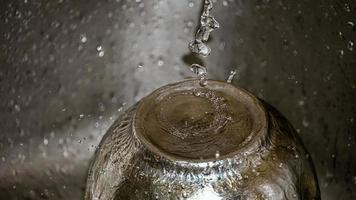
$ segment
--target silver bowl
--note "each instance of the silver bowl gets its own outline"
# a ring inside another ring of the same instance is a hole
[[[209,80],[207,87],[201,87],[198,80],[193,79],[170,84],[158,89],[127,110],[114,124],[105,135],[101,142],[89,171],[85,199],[89,200],[140,199],[199,199],[203,200],[212,199],[216,200],[229,199],[271,199],[276,200],[289,199],[320,199],[319,189],[313,166],[309,155],[298,138],[296,132],[287,120],[271,106],[258,99],[245,90],[224,82]]]

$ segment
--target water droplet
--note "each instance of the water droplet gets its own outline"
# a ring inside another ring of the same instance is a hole
[[[15,103],[14,108],[16,112],[20,112],[21,110],[20,106],[16,104]]]
[[[103,57],[105,53],[104,54],[104,50],[102,46],[100,45],[99,44],[96,48],[97,52],[99,57]]]
[[[199,76],[205,76],[207,74],[207,70],[206,67],[203,66],[198,64],[192,64],[190,69],[191,69],[192,72]]]
[[[164,65],[164,61],[162,57],[159,57],[157,63],[157,65],[161,67],[162,66]]]
[[[305,104],[304,100],[301,100],[298,102],[299,106],[304,106]]]
[[[43,145],[48,145],[49,142],[48,139],[44,138],[43,143],[45,144]]]
[[[70,156],[69,155],[68,151],[64,150],[63,152],[63,156],[66,157]]]
[[[87,38],[85,34],[81,34],[80,37],[81,44],[82,43],[86,43],[87,42]]]
[[[201,55],[205,57],[209,55],[211,51],[211,50],[207,45],[200,41],[195,40],[189,43],[189,49],[193,52]]]
[[[345,11],[347,12],[351,12],[351,9],[349,5],[345,3],[344,6]]]
[[[206,67],[202,66],[198,64],[192,64],[190,70],[191,68],[191,71],[197,75],[198,75],[198,76],[200,80],[200,85],[202,86],[206,86],[207,84],[206,75],[207,77],[207,71]]]
[[[139,62],[141,63],[138,63],[137,68],[139,72],[143,72],[144,71],[144,67],[143,63]]]
[[[354,46],[354,42],[350,40],[351,41],[348,41],[347,47],[349,51],[353,51]]]
[[[187,198],[188,196],[187,192],[184,190],[182,192],[182,196],[183,198]]]
[[[235,69],[231,71],[230,70],[230,74],[227,80],[227,83],[231,83],[234,78],[235,74],[236,76],[237,70]]]
[[[220,152],[218,151],[216,151],[215,156],[215,157],[217,160],[220,156]]]
[[[216,20],[211,14],[212,6],[212,0],[205,0],[204,2],[204,6],[203,11],[200,18],[200,25],[197,31],[195,36],[195,40],[189,43],[189,48],[192,52],[197,53],[205,57],[209,55],[211,50],[207,45],[202,42],[204,42],[208,41],[210,33],[211,32],[216,29],[219,28],[219,24]]]
[[[348,20],[347,24],[350,25],[353,29],[355,25],[354,23],[355,22],[349,21]]]

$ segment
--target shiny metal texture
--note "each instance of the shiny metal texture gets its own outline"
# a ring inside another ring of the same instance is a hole
[[[195,0],[72,0],[2,0],[0,6],[0,199],[29,199],[74,200],[83,199],[88,166],[96,148],[105,133],[119,115],[149,93],[162,86],[194,75],[188,69],[193,62],[207,65],[210,78],[225,81],[231,70],[236,69],[237,74],[233,84],[241,86],[278,108],[291,122],[298,132],[314,161],[323,200],[343,199],[350,200],[356,199],[356,156],[355,129],[356,98],[355,39],[355,2],[348,0],[219,0],[214,3],[213,13],[221,27],[212,33],[208,45],[213,49],[208,59],[200,60],[190,54],[187,43],[193,40],[201,9],[201,1]]]
[[[89,200],[180,199],[200,199],[223,200],[227,199],[256,200],[268,199],[279,200],[289,200],[298,199],[305,200],[320,199],[319,187],[309,153],[304,148],[295,131],[287,120],[269,105],[263,103],[244,90],[226,83],[209,80],[206,87],[201,87],[198,80],[188,80],[164,86],[145,97],[136,105],[132,107],[116,121],[106,134],[100,144],[89,172],[85,199]],[[226,109],[221,113],[219,109]]]

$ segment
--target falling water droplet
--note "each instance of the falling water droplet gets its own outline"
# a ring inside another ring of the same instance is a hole
[[[205,57],[206,57],[210,54],[211,50],[207,45],[200,41],[195,40],[189,43],[189,49],[193,52],[201,55]]]
[[[354,42],[350,40],[351,41],[348,41],[347,47],[349,51],[353,51],[354,46]]]
[[[206,86],[207,84],[206,75],[207,77],[207,71],[206,67],[202,66],[198,64],[192,64],[190,70],[191,68],[191,71],[197,75],[198,75],[198,76],[200,80],[200,85],[202,86]]]
[[[205,57],[209,55],[211,50],[204,42],[208,41],[211,32],[216,29],[220,26],[216,19],[211,15],[211,11],[213,6],[212,0],[205,0],[204,2],[204,6],[203,11],[200,18],[200,25],[197,31],[195,36],[195,40],[189,43],[189,49],[193,52],[201,55]]]
[[[230,74],[227,80],[227,83],[231,83],[235,76],[237,72],[237,70],[235,69],[231,71],[230,70]]]

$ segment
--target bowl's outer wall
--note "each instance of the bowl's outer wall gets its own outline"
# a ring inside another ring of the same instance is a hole
[[[134,119],[138,118],[136,106],[129,108],[109,129],[101,141],[90,166],[85,195],[85,200],[100,200],[113,199],[117,200],[156,199],[198,199],[204,199],[208,196],[214,199],[228,200],[235,199],[264,199],[267,195],[268,199],[281,200],[292,200],[296,199],[307,200],[320,200],[320,193],[314,168],[309,154],[305,149],[292,125],[274,107],[264,103],[268,124],[266,131],[262,140],[250,145],[257,145],[253,151],[238,151],[235,156],[229,157],[229,162],[226,159],[210,162],[206,168],[206,163],[185,162],[183,165],[172,158],[168,159],[160,153],[151,151],[139,138],[143,139],[133,129]],[[219,146],[219,143],[210,143],[211,146]],[[207,192],[210,188],[214,192]],[[238,130],[235,134],[240,134]],[[145,97],[144,101],[148,101]]]
[[[192,39],[200,8],[200,2],[195,0],[169,1],[117,1],[113,0],[41,1],[22,0],[17,1],[3,0],[0,6],[0,191],[0,199],[48,198],[53,199],[80,199],[83,195],[88,164],[96,146],[107,129],[120,112],[122,106],[126,107],[160,86],[192,75],[186,66],[194,60],[187,48],[187,42]],[[231,69],[237,68],[238,76],[233,84],[239,84],[278,108],[295,126],[314,160],[318,175],[323,199],[356,199],[356,169],[355,118],[356,109],[355,98],[356,80],[355,53],[350,42],[355,39],[355,2],[344,0],[295,0],[275,1],[261,0],[247,1],[238,0],[234,1],[218,1],[213,12],[221,25],[220,29],[212,33],[211,43],[212,55],[203,61],[209,67],[210,77],[224,80]],[[98,51],[98,45],[105,51],[101,58]],[[137,69],[141,63],[144,67]]]

